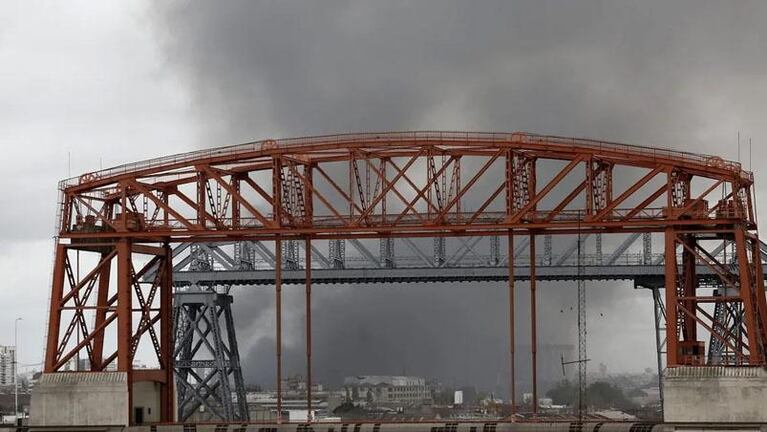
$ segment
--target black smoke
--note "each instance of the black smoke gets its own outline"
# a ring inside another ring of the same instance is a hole
[[[164,49],[169,69],[189,85],[204,132],[199,145],[212,146],[267,137],[283,137],[354,131],[417,129],[527,131],[613,140],[718,154],[735,159],[734,140],[736,129],[759,124],[765,65],[767,38],[762,30],[767,4],[756,1],[549,1],[346,1],[314,1],[165,2],[149,16]],[[503,284],[454,285],[450,284],[384,287],[323,287],[316,290],[315,376],[321,381],[336,382],[342,375],[405,372],[491,387],[504,380],[506,343],[505,294]],[[610,321],[593,320],[594,333],[603,337],[589,340],[617,370],[638,351],[653,350],[647,296],[635,294],[625,283],[596,285],[592,314],[606,313]],[[254,382],[273,383],[273,296],[269,290],[237,290],[236,313],[248,377]],[[540,320],[544,339],[553,344],[574,344],[573,317],[563,317],[575,297],[565,284],[543,284]],[[302,372],[303,309],[300,289],[286,289],[287,371]],[[520,339],[529,328],[521,325]]]

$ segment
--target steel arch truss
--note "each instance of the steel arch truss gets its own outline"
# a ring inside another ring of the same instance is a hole
[[[442,235],[449,232],[502,233],[509,228],[575,232],[579,223],[583,231],[661,231],[667,225],[745,223],[753,229],[752,177],[737,164],[709,156],[592,141],[519,134],[467,134],[425,133],[336,136],[282,141],[266,141],[180,156],[168,161],[161,160],[95,173],[62,183],[61,235],[70,238],[111,238],[116,236],[149,239],[161,236],[177,238],[231,238],[237,236],[256,236],[273,239],[275,235],[347,238],[357,237]],[[613,172],[616,166],[642,169],[645,173],[614,197]],[[692,195],[694,180],[711,180],[700,194]],[[708,207],[714,191],[730,191],[720,202]],[[542,174],[541,163],[547,164]]]
[[[700,362],[694,358],[707,352],[695,346],[702,331],[713,333],[717,341],[731,343],[729,332],[706,323],[711,312],[698,306],[708,301],[692,272],[699,263],[722,271],[700,248],[701,242],[733,240],[738,258],[737,275],[722,275],[735,290],[717,301],[742,302],[745,339],[735,356],[736,364],[765,365],[766,313],[753,201],[753,176],[738,164],[713,156],[598,141],[518,133],[407,132],[355,134],[263,141],[166,157],[104,170],[60,183],[59,240],[55,266],[60,277],[54,280],[47,372],[61,369],[59,320],[67,250],[102,243],[117,244],[119,262],[126,259],[119,246],[157,248],[168,242],[252,241],[238,251],[236,266],[246,266],[260,250],[255,242],[285,242],[274,254],[278,297],[283,260],[296,260],[298,248],[290,242],[320,239],[348,239],[353,248],[358,238],[380,238],[384,265],[394,265],[392,238],[463,236],[534,236],[555,234],[666,233],[666,256],[674,256],[677,248],[683,251],[680,264],[670,260],[665,263],[668,310],[669,366]],[[125,327],[119,335],[117,363],[128,371],[132,337]],[[446,261],[444,241],[435,241],[432,261],[438,265]],[[118,276],[118,286],[130,286],[127,263]],[[217,254],[213,248],[195,254],[200,264]],[[345,252],[335,244],[332,259],[334,268]],[[161,327],[169,326],[170,314],[160,314]],[[96,306],[108,311],[110,297]],[[536,267],[531,265],[530,278],[534,285]],[[123,289],[124,300],[130,303],[129,290]],[[530,241],[531,256],[535,256],[535,241]],[[83,326],[79,317],[74,327]]]

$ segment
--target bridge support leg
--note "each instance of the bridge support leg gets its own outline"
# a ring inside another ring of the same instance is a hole
[[[508,287],[509,309],[509,376],[509,397],[511,408],[511,415],[516,415],[516,392],[515,369],[515,285],[514,262],[514,250],[513,231],[509,229],[508,234]]]
[[[678,271],[676,255],[676,234],[670,226],[665,233],[665,284],[666,324],[667,367],[676,366],[678,363],[678,337],[677,330],[678,324],[677,291],[677,275]]]
[[[741,226],[735,225],[725,229],[699,232],[671,227],[666,229],[665,268],[667,366],[664,376],[664,420],[668,422],[711,422],[734,421],[761,423],[767,420],[761,409],[767,402],[762,390],[767,382],[763,367],[766,363],[767,341],[765,296],[761,257],[757,236]],[[719,253],[726,248],[718,247],[724,241],[734,241],[736,262],[729,264]],[[696,266],[702,266],[710,270],[714,277],[703,285],[696,275]],[[719,346],[705,353],[703,340],[699,340],[697,332],[708,332],[710,342]],[[705,375],[701,375],[699,365],[715,364],[720,367],[707,369]],[[734,314],[734,327],[726,317],[730,313]],[[677,255],[679,249],[682,259],[680,264]]]
[[[311,305],[312,293],[311,244],[311,240],[307,237],[305,251],[305,282],[306,332],[306,370],[307,376],[306,380],[307,414],[307,422],[313,421],[312,404],[312,316]]]
[[[135,243],[125,238],[94,245],[72,243],[58,245],[56,251],[47,350],[43,377],[33,396],[32,408],[36,425],[83,425],[126,424],[173,421],[173,395],[170,320],[170,299],[172,287],[171,253],[167,243],[157,244]],[[134,369],[133,362],[141,344],[148,341],[150,350],[154,351],[156,362],[151,369]],[[83,263],[92,263],[83,275],[71,265],[71,253],[90,255],[95,259],[84,259]],[[72,391],[60,387],[62,380],[73,383],[80,391]],[[89,398],[100,397],[103,392],[104,405],[94,407]],[[88,365],[70,364],[84,353]],[[66,378],[56,379],[57,374],[67,374]],[[74,333],[81,333],[82,339],[73,338]]]
[[[666,228],[665,273],[667,361],[668,367],[683,366],[694,366],[707,364],[760,366],[766,364],[767,336],[765,325],[767,310],[763,305],[765,301],[763,279],[761,273],[761,260],[756,237],[741,227],[735,227],[726,231],[693,233]],[[717,252],[708,251],[723,240],[735,240],[737,265],[728,265]],[[696,266],[705,266],[716,276],[702,287],[696,275]],[[698,337],[698,329],[707,331],[710,340],[721,347],[708,351],[708,357],[704,349],[704,341]],[[735,315],[736,326],[731,326],[722,310],[731,310]],[[677,257],[677,251],[681,252],[682,259],[681,266]],[[715,289],[712,294],[705,290]]]
[[[536,258],[535,235],[531,233],[529,242],[530,248],[530,293],[531,301],[530,305],[531,309],[531,346],[532,368],[532,410],[535,415],[538,411],[537,382],[537,316],[536,293]]]
[[[662,412],[664,395],[663,384],[663,374],[664,370],[663,361],[663,357],[665,354],[665,347],[666,343],[664,334],[665,330],[664,326],[665,320],[665,311],[660,291],[658,287],[652,287],[655,331],[656,352],[657,370],[658,375],[659,397]]]
[[[734,233],[739,271],[740,285],[740,297],[742,301],[745,318],[748,348],[748,363],[754,365],[764,365],[767,360],[767,309],[765,302],[764,284],[761,265],[761,259],[756,238],[741,228],[736,228]]]
[[[282,243],[279,236],[275,242],[275,255],[276,259],[275,268],[275,282],[276,336],[276,379],[277,401],[277,424],[282,424]]]

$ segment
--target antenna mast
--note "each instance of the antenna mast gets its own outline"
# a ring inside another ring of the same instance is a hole
[[[583,272],[583,240],[580,225],[581,218],[579,217],[577,246],[577,291],[578,303],[577,307],[578,317],[578,373],[579,389],[578,412],[579,421],[583,422],[583,416],[587,408],[586,393],[587,349],[586,310],[586,303],[585,282]]]

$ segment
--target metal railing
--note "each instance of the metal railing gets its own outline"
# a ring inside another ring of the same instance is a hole
[[[63,180],[59,184],[59,188],[63,189],[95,180],[106,179],[122,175],[166,166],[171,167],[202,159],[221,158],[268,150],[326,144],[356,144],[369,142],[378,144],[435,141],[443,143],[455,143],[485,145],[489,143],[520,143],[543,144],[559,150],[571,150],[573,146],[601,151],[608,150],[623,153],[627,155],[640,155],[655,158],[674,159],[707,167],[718,168],[733,172],[742,178],[753,180],[753,174],[743,170],[740,163],[723,159],[719,157],[676,150],[594,140],[532,134],[520,132],[461,132],[439,131],[415,131],[405,132],[358,133],[280,139],[269,139],[177,154],[125,164],[89,173]]]

